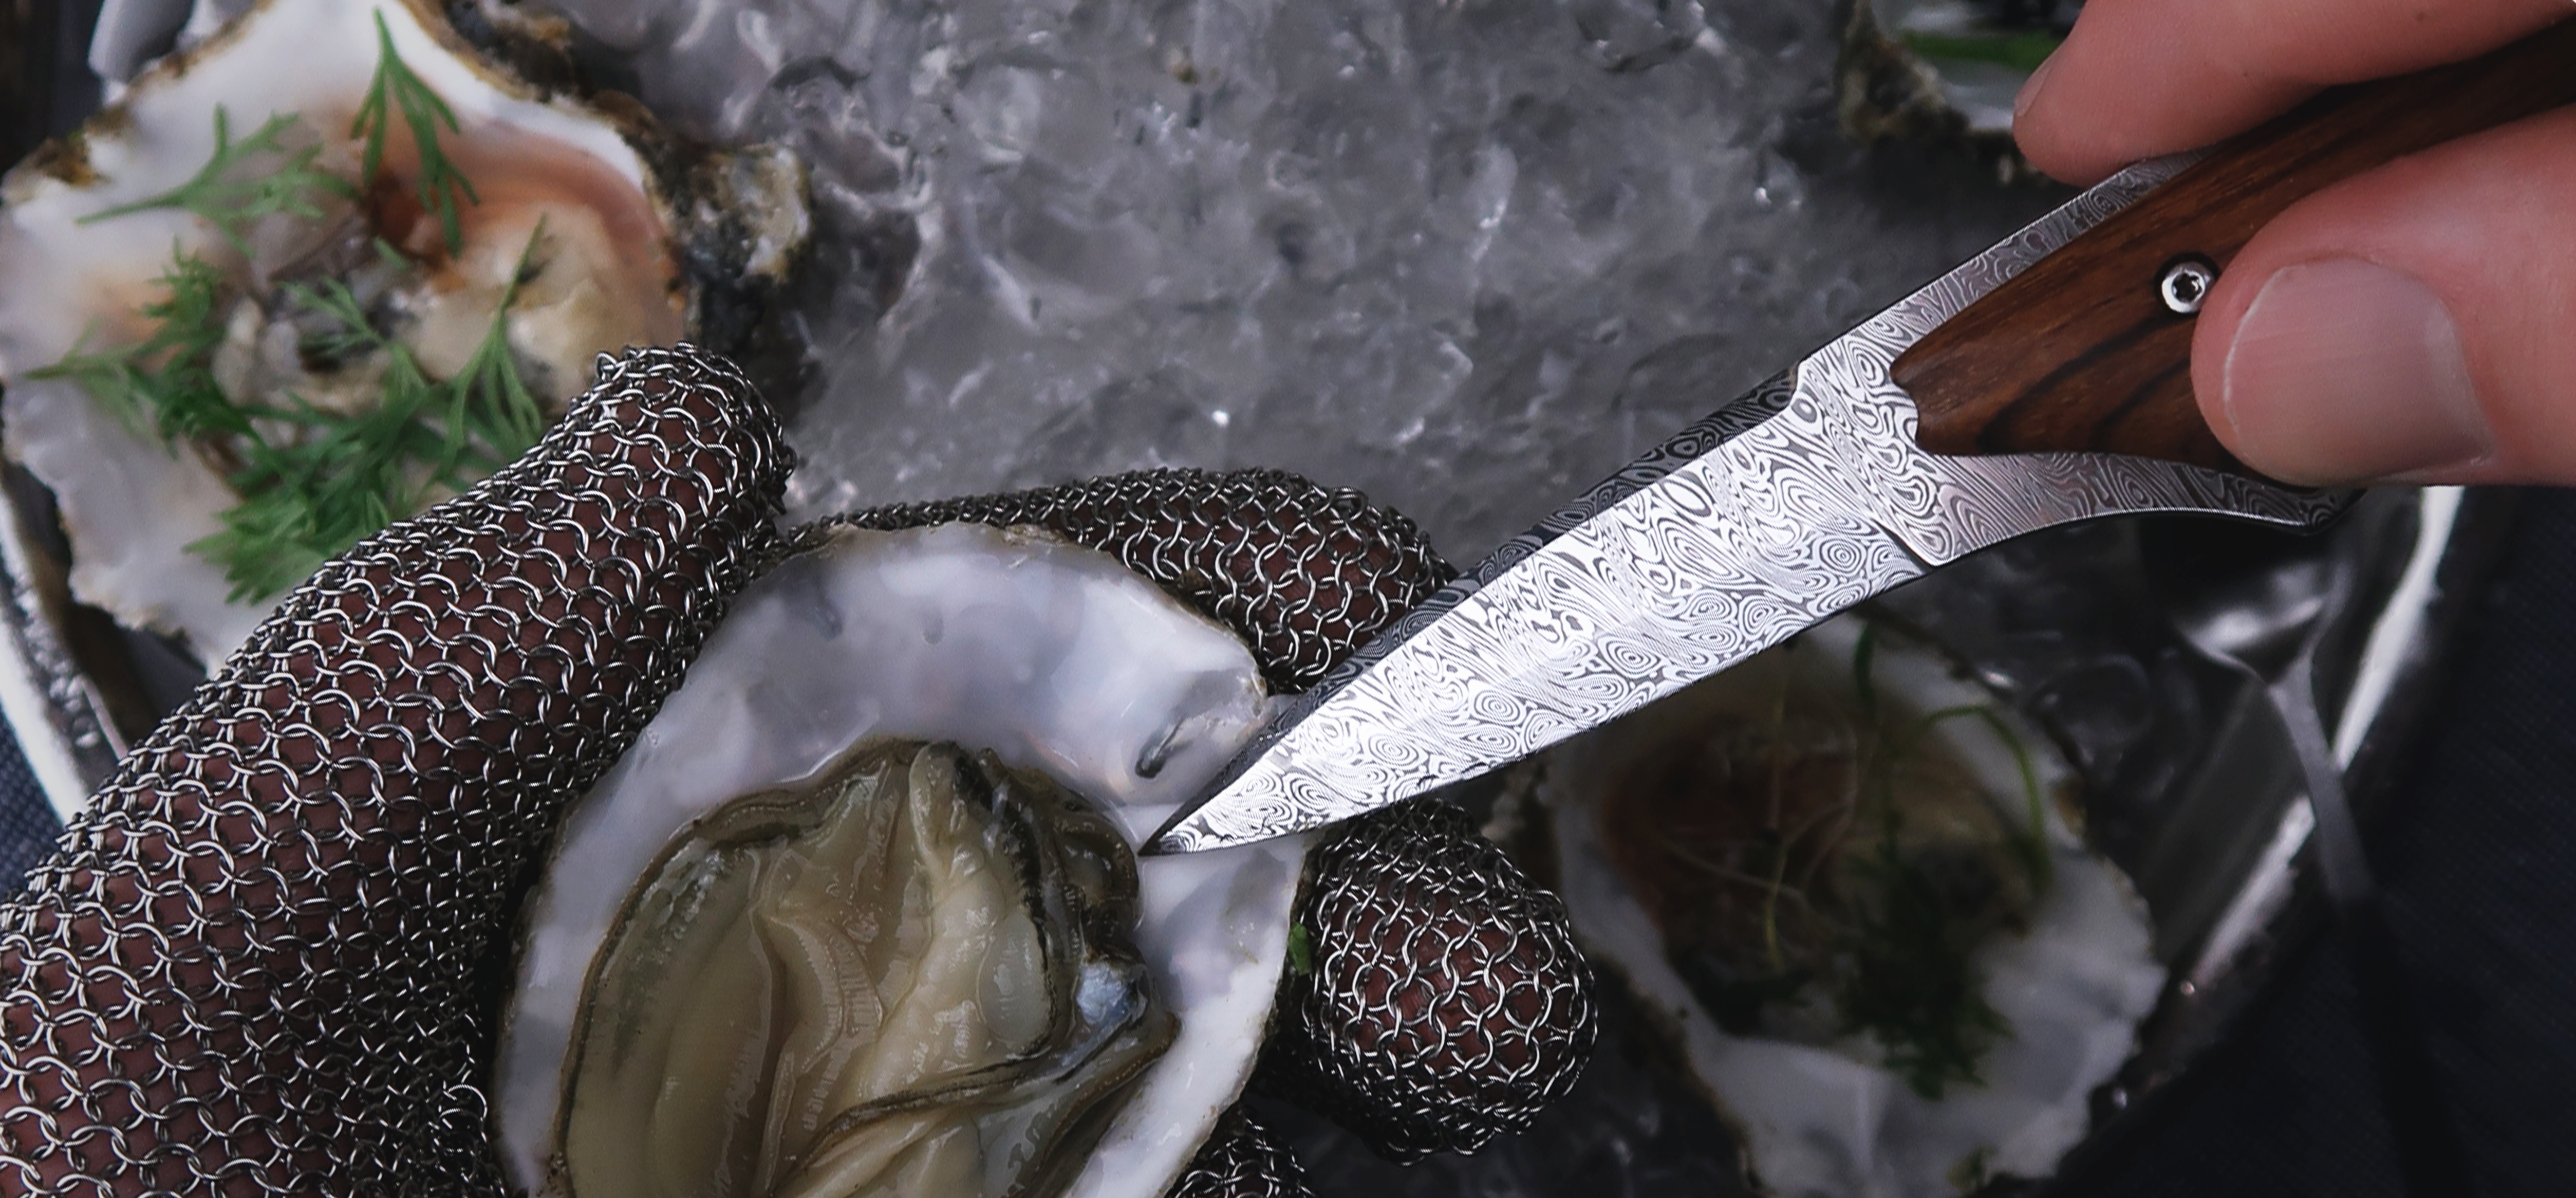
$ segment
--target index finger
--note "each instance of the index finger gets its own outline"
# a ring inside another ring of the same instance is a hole
[[[2471,57],[2545,27],[2575,11],[2566,0],[2091,0],[2063,46],[2033,75],[2016,108],[2015,137],[2034,165],[2067,182],[2090,183],[2133,161],[2211,144],[2281,112],[2326,86],[2398,74]]]

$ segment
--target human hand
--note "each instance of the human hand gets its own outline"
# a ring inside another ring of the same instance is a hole
[[[466,1193],[501,1189],[483,1089],[518,898],[560,815],[631,743],[736,594],[771,556],[788,457],[772,418],[737,373],[689,350],[641,351],[611,365],[538,450],[468,495],[387,530],[329,565],[131,757],[0,922],[0,1193]],[[1301,919],[1333,946],[1287,985],[1279,1018],[1296,1042],[1268,1084],[1321,1103],[1391,1154],[1468,1147],[1523,1121],[1570,1084],[1591,1044],[1588,980],[1561,913],[1455,816],[1411,807],[1353,825],[1321,852]],[[1238,631],[1274,684],[1305,685],[1449,576],[1401,519],[1287,476],[1161,473],[994,499],[886,510],[855,519],[887,528],[957,520],[1039,525],[1114,556]],[[1296,1192],[1286,1154],[1237,1117],[1189,1178],[1193,1196]]]
[[[2327,188],[2295,204],[2256,235],[2229,265],[2197,317],[2191,376],[2205,417],[2227,447],[2250,466],[2286,481],[2317,484],[2373,481],[2576,483],[2576,239],[2576,109],[2559,109],[2414,155]],[[2212,143],[2285,110],[2319,89],[2470,58],[2569,16],[2567,0],[2091,0],[2064,46],[2028,82],[2016,107],[2016,136],[2034,165],[2068,182],[2091,182],[2132,161]]]

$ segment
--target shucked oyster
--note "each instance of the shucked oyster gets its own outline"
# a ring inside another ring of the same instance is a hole
[[[496,1074],[504,1154],[516,1182],[553,1194],[1163,1194],[1218,1128],[1254,1071],[1286,975],[1300,1074],[1335,1078],[1338,1088],[1285,1079],[1393,1154],[1472,1147],[1566,1089],[1589,1048],[1591,1012],[1559,912],[1463,830],[1429,835],[1401,819],[1338,834],[1337,851],[1403,863],[1411,890],[1350,868],[1316,884],[1319,895],[1374,890],[1382,918],[1361,931],[1295,907],[1308,846],[1300,839],[1167,859],[1128,853],[1240,746],[1266,713],[1265,678],[1300,685],[1446,575],[1400,523],[1290,479],[1170,475],[874,518],[898,526],[951,517],[1046,525],[1116,549],[1234,624],[1223,627],[1105,554],[1038,528],[944,523],[887,531],[844,525],[811,532],[745,596],[639,743],[575,810],[527,918],[526,945]],[[1315,969],[1289,971],[1292,915],[1329,941]],[[1375,985],[1336,982],[1339,961],[1365,962]],[[1400,1012],[1383,990],[1413,972]],[[1226,1171],[1202,1163],[1192,1188]]]
[[[811,786],[735,802],[695,825],[651,871],[595,965],[561,1117],[562,1187],[573,1193],[702,1195],[1045,1192],[1071,1180],[1103,1121],[1172,1040],[1176,1026],[1127,940],[1136,920],[1136,880],[1123,835],[1086,804],[1050,782],[943,748],[895,744],[858,752]]]
[[[2114,866],[2086,849],[2063,805],[2073,774],[2049,746],[1935,654],[1847,616],[1568,746],[1549,762],[1542,787],[1563,890],[1580,938],[1630,982],[1680,1043],[1691,1071],[1742,1135],[1755,1178],[1783,1198],[1858,1194],[1934,1198],[1977,1190],[1996,1177],[2044,1178],[2089,1126],[2091,1094],[2126,1060],[2164,982],[2143,905]]]
[[[1092,1090],[1089,1109],[1052,1118],[1100,1137],[1087,1193],[1134,1175],[1174,1176],[1249,1075],[1285,957],[1301,843],[1134,863],[1126,851],[1255,729],[1265,709],[1259,671],[1240,641],[1103,555],[1040,534],[955,525],[898,533],[838,528],[750,589],[639,743],[575,810],[529,917],[528,942],[498,1075],[505,1149],[521,1183],[576,1194],[799,1193],[807,1169],[849,1193],[908,1192],[928,1170],[978,1179],[966,1192],[1011,1193],[1022,1171],[1058,1168],[970,1118],[992,1095],[969,1078],[1012,1072],[1065,1026],[1133,1013],[1109,1038],[1170,1039],[1169,1051],[1134,1099],[1073,1069],[1046,1069],[1049,1086]],[[816,790],[845,808],[824,843],[868,833],[837,860],[782,842],[778,850],[840,880],[816,896],[837,905],[812,928],[791,888],[715,927],[705,905],[727,901],[697,856],[739,824],[779,826],[783,787]],[[921,742],[964,743],[1022,769],[1047,770],[1116,820],[1124,839],[1061,870],[1008,861],[1010,839],[1095,840],[1083,800],[1046,798],[1015,832],[963,813],[981,789]],[[696,1040],[665,1050],[648,1023],[684,984],[690,936],[729,956],[735,993],[694,996]],[[1123,929],[1154,974],[1153,986],[1064,948],[1100,940],[1080,923],[1141,904],[1142,922]],[[908,781],[841,780],[834,761],[904,761]],[[1040,1120],[1061,1096],[1033,1086],[998,1118]],[[687,922],[639,917],[675,887],[691,906]],[[1101,874],[1071,896],[1036,880],[1066,872]],[[638,1090],[663,1097],[650,1110],[600,1111]],[[861,1167],[843,1159],[853,1138],[882,1150]],[[766,1123],[702,1120],[699,1105]],[[901,949],[880,962],[863,956],[888,937]]]
[[[677,154],[627,104],[612,112],[523,81],[466,46],[427,0],[262,0],[237,21],[149,70],[107,111],[0,182],[0,366],[8,450],[56,493],[72,547],[72,590],[130,625],[179,634],[206,661],[221,659],[286,587],[359,536],[453,492],[519,453],[591,378],[596,351],[697,334],[710,310],[734,311],[704,280],[757,290],[786,269],[804,232],[800,180],[784,157]]]

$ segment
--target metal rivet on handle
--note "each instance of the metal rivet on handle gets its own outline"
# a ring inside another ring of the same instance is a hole
[[[2216,266],[2203,257],[2184,257],[2167,266],[2159,281],[2160,295],[2167,309],[2177,315],[2194,315],[2200,310],[2218,274]]]

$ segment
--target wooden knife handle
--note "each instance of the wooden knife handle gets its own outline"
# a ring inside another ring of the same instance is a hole
[[[2397,78],[2331,90],[2267,125],[2242,135],[1970,305],[1895,359],[1891,376],[1919,405],[1918,442],[1929,451],[1957,455],[2083,450],[2130,454],[2251,473],[2227,454],[2199,414],[2188,368],[2194,320],[2165,299],[2165,275],[2188,298],[2194,266],[2221,272],[2259,228],[2299,198],[2393,159],[2576,101],[2576,21],[2566,21],[2480,59]]]

